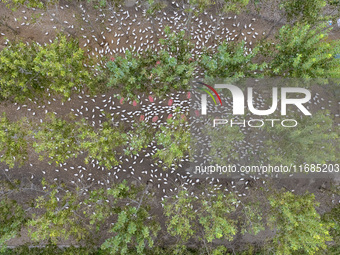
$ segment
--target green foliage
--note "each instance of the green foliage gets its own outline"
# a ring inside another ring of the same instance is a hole
[[[95,9],[104,8],[109,8],[113,7],[115,8],[119,8],[120,5],[124,3],[124,1],[122,0],[86,0],[87,3],[92,5]]]
[[[116,150],[121,146],[126,144],[127,135],[123,133],[122,129],[113,126],[112,121],[108,120],[102,123],[102,127],[98,129],[93,129],[87,125],[83,125],[78,130],[80,139],[81,137],[81,143],[80,148],[86,151],[87,153],[85,160],[86,165],[91,160],[98,160],[99,164],[108,168],[111,168],[120,162],[116,159]]]
[[[153,135],[153,134],[150,130],[150,126],[145,122],[143,121],[134,126],[132,130],[127,133],[127,143],[128,145],[125,151],[125,155],[135,155],[141,151],[141,150],[146,148],[149,143],[151,142]]]
[[[214,239],[225,239],[231,241],[236,233],[237,231],[236,221],[232,220],[230,216],[236,209],[237,200],[233,194],[229,194],[227,195],[220,191],[215,190],[211,190],[210,193],[202,195],[198,197],[191,194],[186,190],[181,189],[175,196],[168,198],[163,201],[164,209],[164,213],[167,218],[167,230],[169,234],[178,238],[178,244],[183,244],[191,238],[195,238],[199,241],[211,243]],[[178,246],[179,250],[183,250],[184,246]],[[219,254],[217,250],[215,250],[215,254]],[[210,248],[208,252],[212,252]]]
[[[79,255],[108,255],[109,253],[104,252],[101,250],[97,248],[81,247],[75,247],[73,246],[60,248],[56,245],[51,243],[49,243],[44,247],[40,247],[42,248],[36,247],[29,247],[29,244],[21,245],[13,249],[10,249],[6,250],[5,254],[8,255],[16,255],[20,254],[24,255]]]
[[[163,1],[155,0],[147,0],[147,9],[146,13],[149,15],[154,15],[159,11],[160,11],[166,7],[167,6]]]
[[[17,121],[10,121],[4,114],[0,121],[1,125],[0,132],[0,152],[2,153],[0,161],[6,163],[12,168],[16,162],[22,166],[28,158],[28,152],[32,147],[39,156],[40,160],[48,159],[50,163],[54,162],[57,164],[63,163],[72,158],[77,158],[80,153],[85,155],[84,161],[87,164],[96,160],[99,165],[111,168],[119,163],[117,156],[124,151],[126,155],[136,154],[141,150],[146,147],[152,136],[147,127],[143,123],[134,130],[130,130],[126,134],[123,126],[116,127],[112,122],[110,115],[106,115],[107,119],[98,128],[91,126],[84,118],[77,122],[71,114],[69,119],[57,117],[54,113],[49,113],[45,121],[41,123],[33,122],[29,122],[24,118]]]
[[[48,184],[43,178],[42,185],[48,188],[45,190],[48,192],[45,196],[41,196],[35,199],[35,207],[43,210],[43,214],[35,214],[32,219],[28,221],[27,225],[28,225],[29,236],[35,241],[51,241],[53,244],[57,244],[60,240],[67,240],[71,237],[78,241],[83,240],[88,233],[88,231],[83,223],[83,219],[79,215],[79,210],[81,205],[79,199],[79,193],[68,191],[64,185],[58,186],[54,184]]]
[[[224,42],[217,47],[217,52],[207,52],[201,57],[200,66],[205,72],[206,78],[230,78],[257,77],[256,71],[262,71],[268,65],[264,62],[260,64],[254,62],[255,56],[256,58],[259,52],[259,48],[255,47],[250,53],[248,48],[246,48],[244,40],[240,43],[228,42]]]
[[[261,204],[256,198],[255,202],[253,201],[245,203],[241,203],[242,213],[240,217],[239,221],[241,224],[241,233],[243,234],[247,233],[251,234],[256,235],[261,231],[265,230],[265,227],[263,222],[264,218],[263,216],[264,212],[263,204]]]
[[[249,0],[224,0],[223,12],[227,13],[232,12],[239,13],[243,10],[244,10],[247,5],[249,4]]]
[[[334,246],[340,246],[340,205],[338,205],[334,207],[328,212],[326,213],[322,216],[323,221],[324,221],[329,224],[332,224],[332,229],[331,227],[330,233],[335,243]]]
[[[340,70],[340,62],[333,57],[340,52],[340,41],[338,40],[327,41],[327,35],[331,28],[325,29],[326,25],[327,24],[323,23],[313,28],[310,24],[300,23],[293,25],[284,25],[279,31],[274,44],[267,43],[264,49],[264,54],[271,57],[269,67],[265,73],[267,76],[283,76],[309,79],[310,78],[339,78]]]
[[[38,127],[37,131],[33,132],[35,140],[33,144],[33,147],[38,154],[40,153],[39,158],[41,161],[46,155],[50,160],[50,162],[54,161],[56,164],[65,162],[68,159],[72,158],[76,158],[78,154],[80,149],[79,144],[77,137],[78,133],[77,125],[76,123],[67,121],[60,118],[57,118],[55,114],[49,113],[45,122],[41,123]]]
[[[89,198],[83,202],[90,207],[90,210],[84,210],[83,214],[89,214],[90,224],[95,226],[97,231],[99,231],[101,226],[106,220],[120,211],[116,204],[121,200],[127,198],[132,199],[136,199],[136,196],[141,190],[132,185],[128,186],[125,179],[122,183],[116,184],[111,185],[110,188],[106,189],[101,188],[90,191]]]
[[[0,150],[1,154],[0,161],[6,163],[9,167],[14,168],[15,163],[19,163],[21,167],[28,158],[28,147],[29,143],[27,139],[27,130],[26,119],[22,119],[17,122],[13,122],[8,119],[4,111],[1,118],[0,116]]]
[[[321,112],[321,111],[311,116],[306,116],[294,118],[299,122],[296,128],[286,128],[280,125],[268,126],[266,129],[269,138],[265,140],[265,147],[264,152],[271,165],[272,164],[280,164],[284,165],[297,164],[301,164],[305,162],[309,164],[315,163],[322,164],[329,162],[335,161],[338,157],[339,150],[337,149],[338,143],[338,135],[335,131],[333,125],[333,121],[327,114],[327,112]]]
[[[292,0],[286,0],[280,2],[280,8],[284,10],[284,15],[287,19],[289,21],[297,21],[297,20],[306,22],[311,23],[313,23],[320,20],[327,20],[330,18],[328,17],[324,17],[323,15],[323,11],[326,6],[327,2],[327,0],[298,0],[300,1]]]
[[[1,197],[0,204],[0,253],[5,252],[6,246],[6,241],[10,240],[18,235],[26,219],[25,213],[21,205],[20,205],[14,200],[10,199],[7,197]]]
[[[185,7],[185,11],[190,13],[194,13],[194,15],[197,15],[201,13],[215,4],[216,3],[211,0],[192,0],[188,1],[189,3],[189,5],[186,9]]]
[[[156,53],[152,50],[147,51],[141,55],[127,50],[124,57],[116,56],[114,60],[107,63],[108,70],[111,72],[108,86],[120,89],[122,95],[127,97],[134,98],[140,93],[153,91],[157,96],[163,96],[173,90],[184,90],[189,88],[189,81],[192,77],[196,64],[191,58],[191,52],[192,46],[189,40],[184,39],[184,31],[177,33],[170,33],[170,29],[166,27],[165,31],[168,37],[164,40],[159,41],[165,47]]]
[[[126,144],[127,135],[123,133],[121,128],[113,126],[112,122],[107,120],[103,122],[100,128],[95,128],[89,125],[84,119],[74,122],[55,117],[56,116],[50,113],[48,121],[40,125],[40,130],[35,135],[36,140],[33,145],[37,153],[43,152],[46,155],[57,164],[62,163],[71,158],[76,158],[80,152],[86,153],[85,162],[87,164],[93,160],[97,160],[98,164],[110,168],[118,164],[118,160],[116,158],[116,150],[121,146]],[[40,159],[44,158],[44,154],[40,154]]]
[[[47,6],[55,4],[59,2],[59,0],[49,0],[45,1],[35,0],[2,0],[4,1],[1,1],[5,3],[7,8],[9,8],[13,11],[15,11],[19,8],[23,6],[24,6],[27,8],[36,8],[45,9]]]
[[[211,190],[210,194],[200,197],[200,208],[198,212],[199,222],[202,226],[204,231],[204,236],[202,237],[208,241],[206,242],[211,242],[215,239],[226,239],[232,241],[237,231],[236,221],[232,220],[230,216],[236,209],[236,205],[237,201],[234,195],[232,194],[225,195],[222,191]]]
[[[111,254],[129,254],[128,245],[130,244],[136,248],[137,254],[143,254],[147,244],[149,248],[154,246],[154,239],[157,235],[160,228],[158,224],[153,220],[149,220],[150,216],[151,216],[146,208],[140,207],[140,208],[129,205],[122,209],[122,211],[118,214],[118,218],[114,225],[110,231],[115,234],[115,236],[106,240],[101,247],[103,249],[109,249]]]
[[[196,231],[194,227],[195,226],[195,222],[197,215],[195,214],[194,205],[198,199],[195,197],[189,195],[188,191],[184,190],[179,190],[175,198],[168,198],[163,202],[164,206],[164,215],[168,218],[167,225],[167,232],[173,236],[177,236],[180,241],[185,242],[192,237],[193,237]]]
[[[188,7],[184,9],[187,12],[192,13],[195,15],[197,15],[211,8],[211,7],[215,7],[222,11],[222,12],[227,13],[231,12],[238,13],[245,9],[249,2],[249,0],[225,0],[222,2],[220,2],[212,0],[191,0],[189,1],[188,2]]]
[[[80,91],[85,85],[92,89],[94,85],[94,80],[92,71],[88,68],[84,66],[87,60],[83,50],[79,48],[77,40],[67,40],[65,35],[61,35],[55,39],[53,43],[43,46],[34,42],[29,45],[21,42],[17,43],[12,43],[0,52],[0,97],[3,99],[13,99],[17,101],[23,101],[29,98],[33,98],[39,94],[42,94],[48,90],[54,93],[59,94],[66,98],[70,96],[73,91]]]
[[[180,115],[179,113],[175,113],[175,115],[164,124],[160,126],[159,131],[156,132],[155,136],[155,140],[157,144],[162,146],[162,149],[158,149],[156,153],[154,154],[154,158],[158,158],[162,160],[163,164],[167,167],[169,167],[174,164],[176,165],[189,153],[189,149],[191,136],[189,131],[189,127],[185,115]]]
[[[332,239],[329,233],[330,225],[321,221],[320,216],[316,211],[315,208],[318,204],[315,199],[313,194],[295,195],[290,192],[286,192],[280,191],[269,197],[269,200],[271,208],[269,216],[269,225],[276,228],[276,234],[273,240],[273,243],[276,250],[276,254],[290,254],[295,251],[305,252],[308,254],[317,254],[321,249],[325,249],[327,246],[325,242],[333,240]]]
[[[281,14],[281,18],[285,20],[291,24],[299,22],[303,22],[311,24],[316,24],[320,22],[333,20],[331,21],[335,22],[339,17],[338,10],[340,6],[340,2],[337,0],[281,0],[274,3],[275,9],[274,11]],[[271,1],[265,0],[256,0],[253,1],[255,9],[258,13],[262,12],[261,7],[265,7],[266,8]]]
[[[115,221],[109,231],[113,236],[108,238],[101,246],[102,250],[106,250],[111,254],[131,254],[129,247],[133,247],[137,254],[145,254],[145,249],[153,247],[155,238],[160,228],[159,224],[154,220],[155,216],[149,213],[150,206],[147,200],[148,198],[148,187],[144,188],[141,186],[137,187],[133,185],[128,185],[125,180],[121,183],[112,185],[109,189],[98,189],[91,192],[90,197],[85,203],[91,205],[91,209],[94,213],[90,215],[90,224],[95,224],[98,231],[101,229],[101,225],[114,216]]]

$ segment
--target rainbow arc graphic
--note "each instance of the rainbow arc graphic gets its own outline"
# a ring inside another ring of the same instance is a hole
[[[208,88],[215,94],[219,101],[222,107],[222,102],[220,97],[216,90],[211,86],[207,84],[200,82],[196,82],[199,84],[206,86]],[[217,103],[214,96],[213,95],[209,90],[203,87],[199,87],[198,89],[205,92],[211,97],[215,104],[216,106],[217,104]]]

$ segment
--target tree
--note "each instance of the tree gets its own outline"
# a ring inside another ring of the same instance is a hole
[[[69,238],[73,238],[77,241],[83,240],[89,234],[87,226],[84,223],[84,219],[80,216],[81,208],[80,197],[81,191],[79,190],[76,192],[69,190],[63,185],[50,184],[43,178],[42,184],[46,189],[46,194],[35,199],[35,208],[42,210],[42,213],[34,214],[31,220],[29,220],[27,224],[30,238],[35,241],[50,241],[55,244],[62,240],[69,240]]]
[[[74,120],[74,116],[70,116],[69,120],[58,118],[53,114],[49,114],[49,119],[45,122],[36,126],[37,131],[32,130],[35,139],[33,146],[37,153],[44,153],[39,156],[41,160],[44,158],[44,154],[51,160],[57,164],[62,163],[71,158],[76,158],[81,152],[86,154],[85,163],[87,164],[92,160],[97,160],[100,165],[110,168],[118,163],[116,156],[116,150],[126,144],[127,138],[128,136],[122,132],[122,127],[114,127],[111,121],[104,121],[98,129],[92,126],[84,119],[77,121]]]
[[[152,133],[143,124],[135,129],[124,133],[124,126],[115,127],[111,120],[111,116],[106,114],[107,120],[102,123],[99,127],[93,127],[84,119],[76,121],[74,115],[70,115],[66,118],[57,117],[54,113],[48,113],[46,121],[40,123],[28,121],[24,118],[17,121],[10,121],[5,114],[0,119],[2,126],[0,130],[0,151],[2,154],[0,161],[5,162],[12,168],[17,161],[21,166],[28,160],[28,152],[32,147],[39,156],[39,160],[49,159],[49,163],[55,162],[57,164],[63,163],[69,159],[76,158],[80,153],[85,155],[85,163],[96,160],[99,165],[111,168],[119,163],[117,155],[124,151],[126,155],[135,154],[146,147],[151,138]]]
[[[3,1],[6,5],[7,8],[9,8],[13,11],[15,11],[19,8],[23,6],[27,7],[28,8],[38,8],[42,9],[46,8],[47,5],[51,5],[55,4],[59,2],[59,0],[49,0],[45,1],[35,0],[3,0]]]
[[[199,65],[205,73],[206,79],[217,78],[233,78],[256,77],[261,73],[256,73],[264,70],[267,65],[265,62],[261,63],[256,63],[255,60],[258,56],[259,50],[258,46],[253,49],[247,48],[244,41],[239,43],[233,42],[224,42],[218,46],[217,51],[208,51],[202,55]]]
[[[327,254],[334,254],[334,255],[339,251],[340,245],[340,205],[338,204],[333,207],[330,211],[322,215],[322,219],[326,224],[330,224],[331,226],[330,233],[334,242],[333,244],[328,246],[327,252],[324,253]],[[340,193],[340,186],[336,185],[332,191],[338,196]]]
[[[164,208],[164,215],[168,218],[167,223],[167,230],[170,235],[175,236],[180,243],[184,243],[190,239],[194,235],[196,231],[194,227],[196,218],[194,206],[198,199],[193,196],[189,196],[188,191],[182,189],[178,191],[176,197],[172,197],[168,198],[163,202]]]
[[[154,245],[154,239],[157,235],[160,228],[157,223],[153,220],[150,221],[151,216],[145,208],[135,207],[131,206],[127,206],[119,213],[117,221],[112,228],[110,232],[115,234],[115,236],[106,240],[101,247],[103,249],[109,249],[110,254],[128,254],[129,252],[128,245],[131,244],[136,250],[137,254],[144,254],[145,249],[146,245],[151,249]]]
[[[138,154],[141,150],[147,148],[147,146],[151,141],[155,133],[150,130],[151,127],[144,121],[133,126],[131,130],[127,132],[127,143],[128,145],[125,150],[125,155],[134,155]]]
[[[197,16],[205,11],[212,9],[210,8],[215,8],[218,12],[219,13],[239,13],[245,10],[246,10],[247,5],[249,4],[249,0],[226,0],[222,1],[204,0],[190,0],[186,2],[182,9],[184,11],[188,13],[189,13],[189,19],[191,18],[192,14],[196,16]]]
[[[276,228],[276,234],[273,240],[273,244],[277,254],[290,254],[295,251],[305,252],[308,254],[317,254],[321,249],[325,249],[327,246],[325,242],[333,240],[332,239],[329,232],[330,225],[321,221],[320,216],[314,208],[319,205],[315,200],[314,194],[296,195],[290,192],[282,192],[277,192],[268,198],[271,207],[269,217],[269,226]]]
[[[236,206],[237,202],[236,197],[232,194],[225,194],[225,192],[212,190],[203,197],[201,194],[201,206],[199,214],[199,222],[202,226],[204,231],[204,237],[209,243],[216,239],[221,239],[221,238],[232,241],[237,232],[236,221],[231,219],[230,215],[236,210]]]
[[[326,24],[322,23],[314,27],[309,24],[303,23],[298,23],[294,25],[284,25],[279,31],[273,45],[271,41],[267,42],[262,49],[262,55],[270,57],[268,67],[265,72],[265,76],[279,76],[299,78],[309,79],[312,78],[339,78],[340,64],[338,60],[333,57],[340,52],[340,41],[338,40],[327,41],[327,35],[331,28],[324,29],[326,28]]]
[[[122,4],[125,2],[121,0],[87,0],[86,3],[88,3],[92,5],[95,9],[104,8],[108,8],[113,9],[113,7],[117,8]]]
[[[87,164],[92,160],[97,160],[99,165],[100,165],[110,168],[118,164],[118,160],[116,158],[116,150],[126,144],[129,135],[123,133],[122,126],[118,127],[114,127],[111,121],[108,120],[103,122],[99,128],[92,127],[84,118],[79,121],[74,121],[74,117],[70,116],[70,120],[65,120],[61,118],[57,118],[54,114],[50,114],[48,121],[42,124],[38,125],[39,131],[35,132],[35,139],[34,146],[36,153],[43,153],[57,164],[62,163],[71,158],[76,158],[82,152],[86,154],[85,163]],[[45,157],[41,154],[40,159]],[[108,114],[107,118],[111,118]]]
[[[43,160],[45,156],[50,159],[50,163],[54,161],[56,164],[65,162],[68,159],[72,158],[76,158],[80,151],[79,138],[78,140],[79,132],[79,123],[67,121],[56,117],[55,113],[49,113],[46,120],[42,123],[32,127],[31,131],[34,137],[33,147],[36,153],[40,154],[38,159]]]
[[[169,38],[163,39],[159,39],[164,48],[155,53],[153,49],[141,54],[135,53],[127,50],[124,57],[116,56],[113,61],[107,62],[107,67],[110,73],[108,87],[119,88],[122,96],[132,98],[137,98],[138,93],[152,92],[158,96],[164,96],[168,93],[174,90],[184,90],[189,88],[189,81],[193,76],[196,64],[192,59],[190,51],[193,47],[189,40],[184,39],[184,31],[177,33],[170,33],[170,29],[166,27],[165,32]]]
[[[0,80],[0,97],[5,100],[12,99],[16,101],[21,101],[38,96],[46,96],[48,91],[57,94],[61,94],[65,99],[69,97],[74,90],[78,92],[86,86],[91,89],[95,89],[95,78],[93,70],[85,66],[88,61],[83,51],[79,46],[77,41],[73,39],[68,40],[65,35],[59,35],[52,44],[47,44],[43,46],[35,42],[29,45],[22,42],[16,43],[12,43],[0,52],[0,71],[1,75]]]
[[[284,10],[284,16],[288,22],[305,22],[311,24],[322,21],[326,21],[331,20],[335,21],[335,18],[339,15],[335,13],[339,6],[339,1],[327,0],[298,0],[300,1],[292,0],[286,0],[280,2],[279,7]]]
[[[241,234],[250,233],[248,234],[256,235],[261,231],[265,230],[265,226],[264,221],[265,217],[264,215],[266,211],[263,202],[262,204],[259,198],[261,198],[254,192],[253,196],[256,196],[256,198],[254,197],[248,201],[240,201],[239,211],[237,214],[239,215],[238,222],[240,223],[241,227]]]
[[[279,15],[279,18],[273,28],[281,22],[292,24],[302,22],[314,25],[326,21],[331,21],[335,22],[339,18],[339,14],[338,10],[340,5],[340,1],[334,0],[282,0],[274,2],[266,0],[256,0],[252,2],[257,12],[260,13],[263,6],[263,11],[266,11],[268,7],[268,4],[271,4],[271,12]]]
[[[169,167],[174,164],[176,165],[187,155],[189,155],[189,151],[191,135],[190,135],[188,123],[184,114],[180,115],[177,108],[176,112],[172,118],[168,119],[167,122],[160,126],[159,130],[155,134],[155,138],[157,145],[161,146],[164,148],[159,148],[155,154],[154,153],[154,158],[158,158],[161,160],[165,167]]]
[[[4,111],[1,118],[0,116],[0,150],[1,154],[0,159],[1,162],[5,162],[9,167],[13,168],[16,162],[21,166],[27,161],[28,157],[28,152],[29,142],[27,138],[28,133],[27,129],[28,123],[26,119],[24,118],[17,122],[10,121],[7,116]]]
[[[98,189],[91,192],[90,197],[85,203],[91,205],[91,211],[94,209],[90,216],[91,223],[96,225],[97,230],[102,229],[101,225],[108,220],[114,219],[113,227],[110,225],[109,233],[112,233],[111,237],[107,238],[101,246],[102,250],[106,250],[111,254],[128,254],[132,250],[137,252],[137,254],[144,254],[147,247],[152,248],[154,245],[154,240],[160,228],[159,224],[155,220],[155,215],[150,214],[150,210],[149,197],[150,199],[149,187],[130,185],[129,186],[125,180],[118,184],[113,184],[109,189]]]
[[[265,161],[267,158],[270,164],[280,164],[284,165],[297,164],[302,164],[306,161],[308,164],[317,163],[324,164],[324,163],[336,161],[338,157],[338,152],[337,145],[338,135],[335,131],[333,125],[333,121],[331,117],[327,116],[327,112],[319,112],[312,116],[296,117],[299,122],[298,126],[293,129],[287,128],[280,125],[267,126],[266,131],[266,135],[263,136],[267,138],[264,143],[264,150],[261,154],[266,156]]]
[[[203,243],[207,253],[212,255],[214,250],[207,244],[216,239],[225,239],[231,241],[236,233],[237,232],[236,221],[231,218],[232,213],[236,211],[237,200],[233,194],[226,194],[222,191],[210,189],[208,187],[207,192],[198,197],[184,189],[179,188],[175,196],[167,198],[163,201],[164,213],[167,218],[167,230],[169,234],[177,238],[177,249],[179,253],[183,252],[184,245],[191,237]]]
[[[93,128],[87,124],[79,125],[78,132],[78,137],[80,141],[80,149],[87,152],[85,162],[87,164],[92,160],[97,160],[99,164],[108,168],[111,168],[119,163],[116,157],[117,151],[120,147],[126,146],[127,134],[124,134],[122,126],[117,128],[113,125],[111,120],[107,120],[101,124],[101,127],[97,129]],[[85,120],[82,121],[85,123]]]
[[[18,204],[16,200],[10,199],[6,196],[1,196],[0,205],[0,253],[5,252],[6,248],[6,242],[11,239],[18,235],[26,220],[26,216],[22,206]]]

